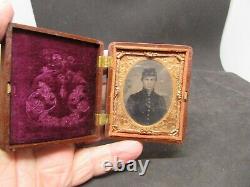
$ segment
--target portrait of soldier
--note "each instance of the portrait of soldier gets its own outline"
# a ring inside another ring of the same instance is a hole
[[[127,110],[130,115],[136,122],[141,124],[144,125],[150,125],[160,120],[166,112],[166,103],[164,97],[160,95],[155,92],[155,86],[157,82],[157,73],[155,69],[156,68],[147,68],[143,70],[141,78],[142,85],[142,89],[138,92],[130,95],[128,98],[126,105]]]

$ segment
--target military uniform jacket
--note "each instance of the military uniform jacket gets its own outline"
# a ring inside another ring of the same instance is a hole
[[[153,91],[149,94],[148,94],[146,89],[142,89],[141,91],[136,93],[129,96],[126,107],[131,117],[137,122],[141,124],[148,125],[150,125],[160,120],[166,112],[166,103],[164,97],[160,95]]]

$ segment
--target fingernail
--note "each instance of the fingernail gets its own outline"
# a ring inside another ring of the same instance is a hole
[[[112,148],[111,148],[113,157],[114,156],[117,156],[119,160],[120,159],[126,161],[130,160],[135,159],[141,154],[143,147],[141,143],[137,141],[127,140],[125,141],[118,142],[111,144]]]

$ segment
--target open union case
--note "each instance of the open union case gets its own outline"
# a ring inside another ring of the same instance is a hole
[[[56,143],[89,143],[99,141],[105,138],[132,139],[170,143],[182,143],[185,132],[190,79],[192,48],[188,46],[178,45],[118,42],[110,43],[108,55],[103,55],[104,43],[98,40],[51,30],[10,23],[2,46],[0,84],[1,88],[0,95],[0,144],[3,149],[12,150],[23,147],[28,147]]]

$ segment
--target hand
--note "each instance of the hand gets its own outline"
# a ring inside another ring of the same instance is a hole
[[[15,152],[6,152],[0,149],[0,186],[6,186],[10,187],[15,186],[25,187],[44,186],[52,187],[57,186],[75,186],[83,183],[95,176],[103,174],[106,172],[103,165],[104,161],[113,161],[114,156],[126,162],[131,159],[135,159],[142,153],[142,144],[136,141],[123,141],[96,147],[79,149],[76,149],[74,145],[70,144],[66,145],[53,145],[41,148],[27,149],[22,149]],[[1,40],[13,15],[13,11],[10,3],[6,0],[0,0],[0,40]]]
[[[75,186],[84,183],[93,177],[106,173],[105,169],[103,165],[104,161],[113,161],[114,156],[116,156],[120,159],[126,161],[137,158],[140,154],[142,150],[142,145],[136,141],[123,141],[114,143],[96,147],[79,149],[77,151],[73,145],[52,145],[44,148],[26,149],[19,150],[15,152],[5,152],[0,149],[0,186],[12,187],[16,186],[23,187],[28,187],[41,186],[52,187]]]

